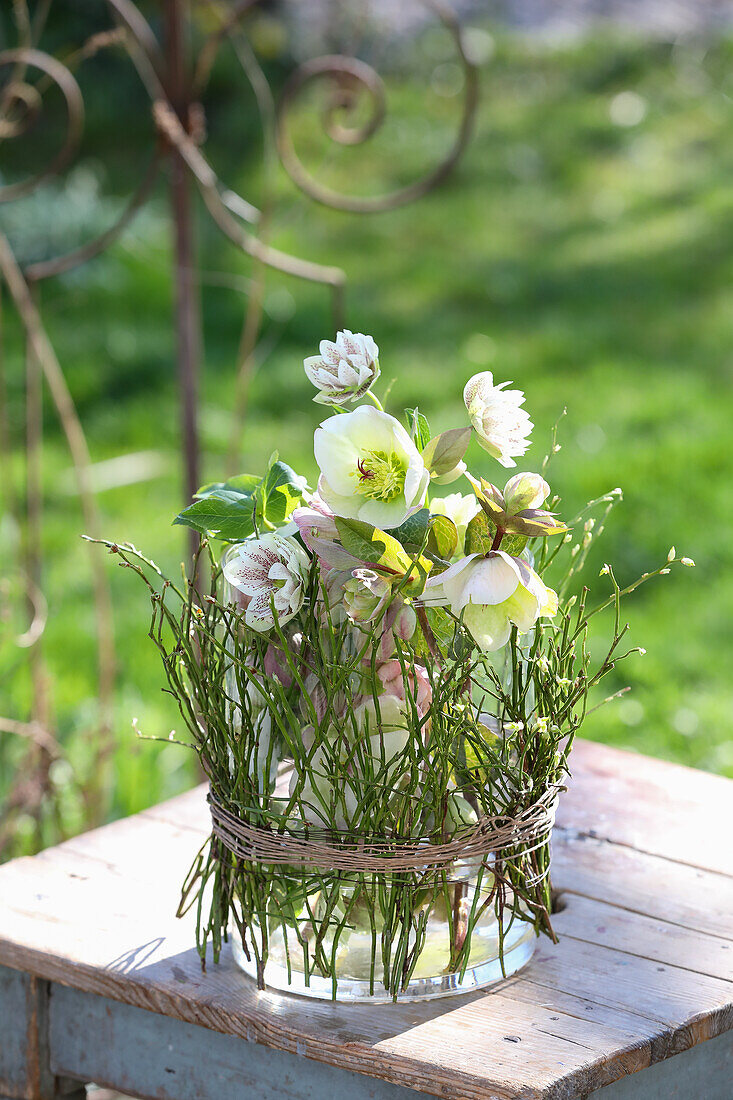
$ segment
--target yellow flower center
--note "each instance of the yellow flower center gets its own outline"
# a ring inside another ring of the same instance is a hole
[[[359,461],[354,475],[357,479],[356,491],[371,499],[387,502],[393,501],[403,493],[407,466],[406,461],[394,452],[388,453],[384,451],[366,451]]]

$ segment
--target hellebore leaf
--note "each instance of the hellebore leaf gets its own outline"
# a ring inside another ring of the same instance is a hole
[[[174,525],[183,525],[191,527],[205,535],[212,535],[226,541],[240,541],[250,536],[254,531],[254,510],[255,504],[253,496],[222,489],[215,489],[203,498],[195,501],[174,519]]]
[[[471,438],[472,431],[469,427],[448,430],[429,440],[424,448],[422,456],[426,466],[434,476],[441,476],[453,470],[463,458]]]
[[[301,501],[306,485],[306,479],[298,475],[286,464],[278,459],[276,451],[271,458],[267,473],[263,479],[257,495],[260,501],[260,514],[271,524],[276,527],[282,525]]]
[[[408,430],[418,450],[423,451],[430,438],[430,429],[428,421],[424,414],[420,413],[417,406],[413,409],[405,409],[405,416]]]
[[[488,554],[491,549],[497,528],[488,517],[484,511],[477,514],[469,523],[466,530],[465,549],[466,555],[477,553],[484,555]],[[502,539],[500,548],[512,556],[518,556],[526,546],[527,540],[526,536],[510,533],[506,533]]]
[[[458,531],[456,525],[449,517],[439,514],[430,516],[430,534],[428,539],[427,548],[430,552],[447,561],[455,554],[458,543]]]
[[[390,533],[400,542],[405,549],[416,552],[421,550],[426,537],[430,515],[428,508],[423,508],[411,515],[397,528],[392,529]]]
[[[415,595],[422,591],[433,563],[421,556],[415,561],[393,536],[367,523],[355,519],[336,517],[335,522],[341,543],[345,550],[378,571],[397,580],[409,576],[409,582],[403,590],[408,595]]]

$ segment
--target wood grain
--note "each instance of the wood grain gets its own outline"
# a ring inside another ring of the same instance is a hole
[[[733,878],[641,853],[624,846],[597,840],[559,828],[553,833],[553,885],[561,895],[572,892],[600,900],[697,931],[729,939],[733,939]]]
[[[733,783],[725,778],[579,739],[575,744],[571,757],[572,778],[567,792],[561,801],[557,819],[559,825],[644,852],[715,872],[733,876]]]
[[[562,942],[541,941],[534,959],[522,973],[491,991],[421,1005],[347,1006],[258,991],[225,954],[221,964],[202,973],[194,949],[191,919],[173,919],[180,883],[209,827],[202,787],[147,812],[79,837],[33,858],[16,860],[0,868],[0,963],[71,987],[379,1079],[445,1097],[505,1100],[572,1100],[722,1032],[733,1026],[733,880],[724,872],[725,852],[716,849],[700,869],[689,862],[695,847],[675,834],[677,805],[660,797],[670,766],[581,742],[576,753],[579,764],[554,842],[554,865],[560,908],[555,918]],[[733,784],[692,773],[700,799],[685,828],[701,842],[708,832],[708,815],[726,812]],[[641,852],[631,842],[649,811],[635,805],[641,783],[650,789],[655,817]],[[597,839],[590,836],[593,800],[599,804]],[[614,797],[601,798],[604,781],[611,785]]]

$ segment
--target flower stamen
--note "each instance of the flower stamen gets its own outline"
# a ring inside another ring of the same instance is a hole
[[[388,503],[398,498],[404,489],[407,466],[398,453],[381,451],[368,452],[358,460],[356,465],[358,482],[356,487],[357,491],[372,499],[383,501]]]

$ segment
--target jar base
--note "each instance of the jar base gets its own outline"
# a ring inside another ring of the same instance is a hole
[[[523,921],[515,921],[505,944],[503,967],[499,957],[495,955],[468,966],[462,977],[457,973],[444,973],[423,977],[413,977],[406,988],[394,997],[386,991],[380,982],[341,976],[335,982],[312,972],[307,985],[303,972],[271,961],[265,966],[265,988],[310,998],[350,1003],[363,1002],[374,1004],[426,1001],[484,989],[516,973],[530,961],[538,939],[532,925]],[[233,956],[238,966],[250,977],[256,980],[257,968],[254,959],[248,960],[236,936],[233,940]]]

